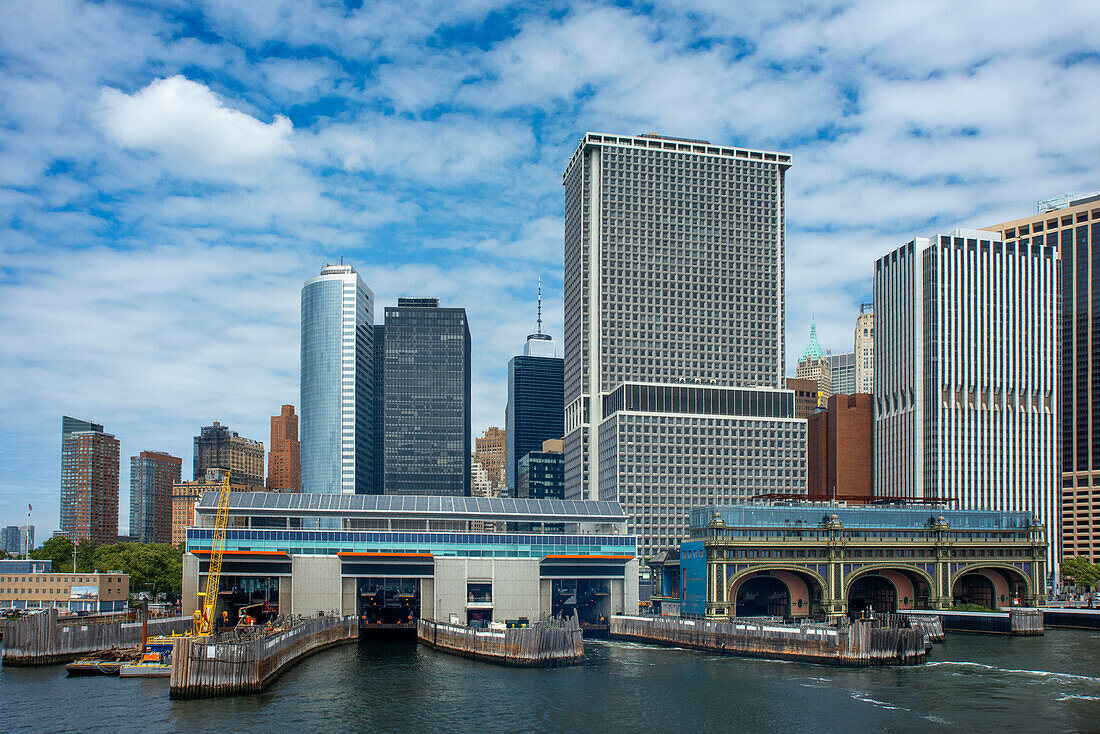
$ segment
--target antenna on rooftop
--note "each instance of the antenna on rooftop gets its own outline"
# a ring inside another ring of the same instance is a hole
[[[541,312],[541,276],[539,276],[538,281],[538,297],[537,302],[538,306],[537,327],[537,333],[542,334],[542,330],[541,323],[542,325]]]

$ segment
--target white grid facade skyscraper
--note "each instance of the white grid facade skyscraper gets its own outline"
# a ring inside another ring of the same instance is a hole
[[[876,261],[874,279],[874,493],[880,497],[951,500],[954,508],[1032,512],[1046,528],[1049,544],[1048,569],[1056,575],[1060,533],[1059,372],[1059,282],[1061,263],[1056,246],[1004,243],[996,233],[958,229],[950,235],[912,241]]]
[[[687,508],[704,503],[730,501],[757,494],[805,492],[805,422],[793,419],[793,394],[782,389],[784,362],[784,178],[790,155],[716,146],[707,142],[651,136],[618,136],[589,133],[582,140],[565,171],[565,497],[618,500],[631,518],[629,532],[638,534],[643,558],[683,538]]]

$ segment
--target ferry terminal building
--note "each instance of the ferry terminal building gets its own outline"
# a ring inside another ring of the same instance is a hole
[[[537,499],[433,496],[246,493],[229,494],[229,516],[216,616],[227,612],[232,624],[246,608],[261,607],[287,613],[313,616],[320,612],[358,615],[364,624],[407,624],[420,618],[447,621],[456,616],[462,622],[520,620],[537,621],[577,611],[583,623],[597,624],[615,614],[638,610],[637,538],[626,534],[626,517],[617,502]],[[205,588],[218,494],[206,491],[196,506],[195,526],[188,529],[183,565],[183,613],[195,612],[198,591]]]
[[[660,585],[652,603],[660,612],[710,618],[758,616],[821,619],[855,616],[864,611],[893,612],[914,609],[944,609],[965,603],[995,609],[1016,605],[1040,605],[1045,590],[1047,545],[1043,526],[1030,513],[950,510],[938,505],[869,505],[848,507],[841,503],[792,502],[771,504],[751,503],[693,508],[689,514],[689,538],[674,550],[659,555],[648,563]]]

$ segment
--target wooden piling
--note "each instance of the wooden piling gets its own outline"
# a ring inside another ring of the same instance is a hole
[[[3,664],[7,666],[35,666],[69,662],[87,654],[114,649],[131,648],[141,644],[143,623],[98,623],[81,620],[59,622],[56,608],[18,618],[4,621],[4,639]],[[191,617],[172,617],[147,620],[147,634],[158,635],[186,632],[191,626]]]
[[[841,627],[815,623],[785,624],[776,622],[736,619],[726,622],[665,617],[654,618],[620,615],[611,617],[610,638],[690,648],[739,656],[794,660],[842,666],[903,665],[919,664],[926,659],[925,635],[922,631],[905,627],[884,627],[871,620],[858,621]]]
[[[583,658],[583,634],[576,616],[568,620],[538,623],[530,627],[499,630],[480,629],[420,619],[417,624],[417,635],[420,642],[436,649],[467,657],[509,665],[527,667],[550,667],[578,662]]]
[[[218,641],[211,637],[181,638],[174,645],[169,689],[171,697],[180,699],[207,698],[257,692],[268,685],[284,670],[307,656],[332,646],[354,642],[358,639],[359,626],[356,616],[313,618],[284,631],[246,641]]]

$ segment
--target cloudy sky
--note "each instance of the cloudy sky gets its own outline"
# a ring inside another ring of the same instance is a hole
[[[848,351],[859,302],[869,300],[872,260],[910,238],[962,225],[981,226],[1030,214],[1039,198],[1100,189],[1100,3],[1068,1],[1048,10],[1036,2],[670,2],[631,7],[624,3],[366,2],[325,0],[82,2],[74,0],[9,0],[0,7],[0,506],[0,526],[24,521],[31,501],[40,541],[57,527],[61,414],[99,421],[122,440],[120,532],[128,526],[128,457],[148,448],[181,455],[189,479],[194,433],[215,419],[267,443],[270,415],[298,398],[298,317],[300,284],[341,255],[357,267],[383,307],[402,295],[432,295],[468,310],[474,346],[474,431],[504,422],[506,362],[533,328],[535,283],[543,277],[548,331],[561,337],[563,168],[583,132],[660,133],[793,153],[788,179],[788,367],[804,345],[813,312],[824,347]]]

